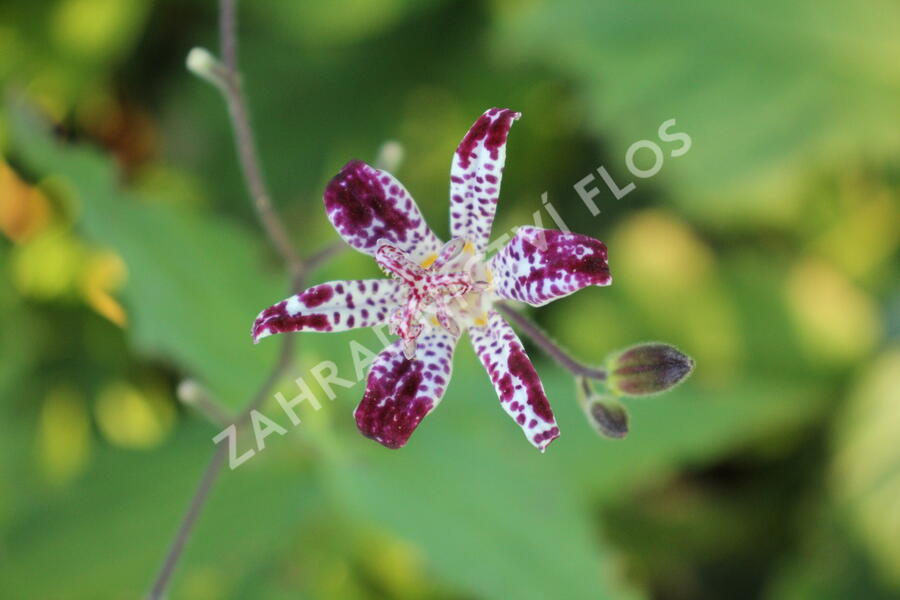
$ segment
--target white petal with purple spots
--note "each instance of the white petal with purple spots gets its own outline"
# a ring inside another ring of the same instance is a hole
[[[511,327],[497,312],[491,311],[487,325],[469,328],[470,336],[477,355],[488,372],[504,410],[520,425],[529,441],[543,452],[548,444],[559,436],[559,430],[540,380],[520,341]]]
[[[492,108],[484,113],[473,125],[460,143],[452,159],[450,193],[451,238],[463,238],[473,243],[478,252],[483,252],[488,243],[499,194],[502,174],[505,162],[507,136],[512,124],[521,114],[508,109]]]
[[[255,321],[252,330],[254,342],[277,333],[304,331],[332,332],[379,325],[387,322],[392,313],[403,301],[404,290],[400,282],[390,279],[334,281],[318,285],[308,289],[300,294],[294,295],[262,311]]]
[[[515,237],[488,262],[494,277],[494,284],[497,295],[504,298],[525,302],[534,306],[541,306],[590,285],[605,286],[612,282],[607,260],[607,249],[603,243],[587,236],[526,226],[518,229]]]
[[[419,337],[415,355],[411,360],[404,357],[402,340],[397,341],[386,348],[379,354],[372,366],[368,377],[365,394],[355,412],[355,416],[358,427],[363,434],[389,448],[395,449],[404,446],[422,419],[436,407],[441,399],[451,376],[453,351],[457,340],[445,331],[435,328],[427,331]]]
[[[391,175],[357,160],[347,163],[338,175],[331,180],[324,193],[324,202],[327,215],[335,228],[347,243],[363,253],[374,255],[379,240],[383,239],[397,246],[417,261],[421,261],[440,250],[442,243],[428,227],[415,202],[403,185]]]

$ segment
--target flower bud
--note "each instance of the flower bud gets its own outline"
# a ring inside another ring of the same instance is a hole
[[[192,408],[213,423],[219,425],[227,425],[233,423],[234,419],[226,410],[221,407],[211,398],[206,390],[199,382],[191,379],[185,379],[179,383],[176,389],[176,397],[184,404]]]
[[[599,396],[591,399],[586,403],[585,410],[589,421],[599,433],[607,437],[619,439],[624,438],[628,432],[628,414],[625,408],[613,398],[608,396]]]
[[[609,375],[607,382],[610,390],[617,394],[629,396],[640,396],[658,393],[670,389],[685,379],[693,369],[694,361],[671,345],[659,343],[646,343],[634,346],[615,355],[607,361]]]
[[[393,140],[388,140],[382,144],[378,151],[375,163],[377,168],[391,172],[395,172],[399,167],[404,157],[404,149],[400,142]]]
[[[191,379],[185,379],[180,382],[176,389],[176,397],[183,403],[187,405],[196,405],[202,402],[207,396],[205,391],[201,385],[196,381]]]
[[[223,85],[222,76],[223,69],[217,58],[210,52],[206,49],[201,47],[194,47],[189,52],[186,61],[186,65],[189,70],[196,75],[207,80],[217,86]]]
[[[577,378],[576,381],[579,404],[583,409],[589,422],[598,433],[607,437],[619,439],[625,437],[628,432],[628,413],[622,404],[611,395],[596,393],[589,380],[585,378]]]

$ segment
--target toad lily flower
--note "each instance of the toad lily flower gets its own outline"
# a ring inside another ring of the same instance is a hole
[[[514,330],[491,306],[500,298],[541,306],[590,285],[608,285],[611,281],[604,244],[589,237],[533,227],[520,227],[508,244],[487,261],[484,257],[497,203],[509,129],[520,113],[494,107],[483,114],[461,141],[452,160],[450,190],[450,241],[444,244],[427,225],[410,194],[393,176],[359,161],[349,162],[325,189],[324,204],[331,223],[346,242],[359,251],[373,256],[390,278],[322,283],[262,311],[251,329],[254,341],[278,333],[302,331],[331,332],[387,324],[400,339],[385,348],[372,363],[363,399],[354,413],[361,433],[392,449],[404,446],[421,420],[438,405],[450,380],[453,353],[461,332],[467,331],[506,412],[520,425],[530,442],[542,451],[560,433],[539,377]]]

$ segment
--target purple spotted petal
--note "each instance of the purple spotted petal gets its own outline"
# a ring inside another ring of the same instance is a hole
[[[548,444],[559,436],[559,430],[540,380],[520,341],[511,327],[497,312],[491,311],[487,325],[468,329],[476,352],[489,374],[504,410],[520,425],[529,441],[543,452]]]
[[[381,352],[373,364],[368,377],[365,395],[354,413],[358,427],[363,434],[389,448],[395,449],[404,446],[422,419],[434,409],[442,398],[452,370],[452,356],[457,339],[442,330],[432,329],[419,336],[415,357],[411,360],[404,358],[402,340],[393,343]]]
[[[451,237],[471,241],[479,252],[483,252],[488,242],[496,208],[505,161],[507,136],[512,124],[521,114],[508,109],[492,108],[484,113],[474,124],[460,143],[454,155],[451,166],[450,211]]]
[[[386,322],[392,313],[403,302],[403,289],[400,281],[389,279],[334,281],[314,286],[300,294],[294,295],[262,311],[255,321],[251,332],[255,343],[265,337],[278,333],[305,331],[331,332],[378,325]]]
[[[329,183],[324,194],[324,202],[327,215],[335,228],[346,242],[361,252],[374,255],[378,241],[384,239],[400,248],[418,262],[439,251],[442,244],[428,226],[411,196],[398,180],[391,175],[357,160],[349,162]]]
[[[504,298],[525,302],[534,306],[540,306],[570,294],[584,287],[592,285],[602,286],[609,285],[612,281],[608,266],[606,246],[601,242],[587,236],[531,227],[520,227],[512,240],[489,261],[497,294]]]

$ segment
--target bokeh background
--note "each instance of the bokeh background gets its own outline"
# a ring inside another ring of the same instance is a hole
[[[450,154],[470,124],[488,106],[507,106],[523,112],[510,137],[497,231],[531,222],[545,192],[573,229],[607,241],[615,284],[578,293],[532,314],[557,340],[589,363],[633,342],[658,339],[676,344],[698,361],[693,378],[670,394],[629,402],[632,432],[622,442],[598,438],[577,406],[572,378],[532,350],[564,434],[542,456],[503,413],[468,343],[462,343],[446,399],[402,451],[389,451],[358,435],[351,415],[364,387],[343,391],[296,427],[268,406],[289,434],[269,437],[265,451],[219,481],[175,577],[171,598],[481,599],[520,598],[896,598],[900,593],[900,271],[897,258],[900,205],[900,5],[890,0],[723,3],[714,0],[648,1],[256,0],[241,7],[241,59],[266,177],[296,243],[309,253],[337,239],[321,208],[322,186],[351,157],[372,161],[386,139],[402,143],[406,157],[397,172],[437,231],[445,237]],[[248,329],[258,311],[286,295],[287,279],[254,220],[238,171],[224,105],[216,91],[183,68],[191,46],[217,47],[215,2],[208,0],[38,0],[0,3],[0,77],[5,95],[0,122],[0,490],[0,596],[21,599],[137,598],[146,593],[213,447],[217,427],[175,397],[179,381],[197,380],[229,411],[244,407],[274,361],[276,341],[251,345]],[[625,169],[625,150],[671,117],[694,141],[688,154],[666,160],[656,177],[638,181]],[[295,376],[328,358],[351,377],[350,339],[375,347],[374,334],[302,335]],[[572,186],[600,166],[638,189],[619,201],[606,191],[596,199],[602,214],[592,219]],[[378,275],[372,260],[348,251],[312,275],[313,281]],[[52,137],[26,115],[37,112],[54,125]],[[297,393],[289,378],[278,389]]]

